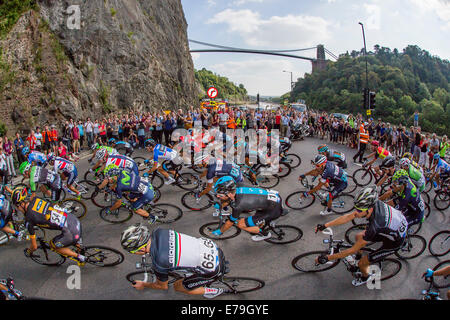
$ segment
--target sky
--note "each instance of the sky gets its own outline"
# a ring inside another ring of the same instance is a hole
[[[400,51],[411,43],[443,59],[450,59],[450,0],[274,0],[181,0],[188,25],[188,35],[189,39],[231,47],[278,50],[307,48],[322,44],[335,55],[363,48],[362,28],[357,22],[363,22],[365,31],[367,50],[372,51],[375,44]],[[236,53],[192,53],[195,69],[205,68],[228,78],[236,84],[243,83],[250,95],[278,96],[290,91],[290,74],[282,71],[291,71],[295,80],[311,72],[311,61],[263,55]],[[316,50],[293,53],[315,58]],[[202,45],[190,43],[190,49],[209,49]]]

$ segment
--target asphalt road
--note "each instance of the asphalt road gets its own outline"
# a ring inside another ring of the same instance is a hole
[[[236,238],[216,242],[223,250],[231,268],[230,275],[259,278],[265,280],[265,287],[255,292],[233,296],[221,296],[216,299],[259,299],[263,300],[280,299],[393,299],[418,297],[427,284],[420,277],[428,267],[436,265],[440,260],[430,255],[428,249],[420,256],[412,260],[402,262],[403,268],[394,278],[381,282],[381,290],[369,290],[366,286],[356,287],[351,285],[352,277],[342,264],[331,270],[315,274],[305,274],[294,269],[291,265],[292,259],[302,253],[326,248],[322,242],[326,235],[313,233],[315,225],[335,219],[336,215],[323,217],[318,214],[322,208],[317,202],[305,211],[291,211],[288,215],[279,219],[279,224],[290,224],[301,228],[304,234],[302,239],[294,243],[286,245],[276,245],[265,242],[253,242],[248,234],[242,233]],[[110,246],[121,250],[125,256],[125,261],[118,266],[110,268],[98,268],[88,265],[81,269],[81,289],[68,290],[66,283],[69,276],[66,272],[68,267],[75,263],[68,261],[60,267],[47,267],[39,265],[24,256],[23,250],[28,243],[12,241],[7,245],[0,247],[0,278],[10,275],[15,278],[16,286],[29,296],[35,296],[53,299],[148,299],[205,299],[176,293],[172,287],[167,291],[156,291],[152,290],[136,291],[125,279],[125,275],[135,270],[135,264],[141,258],[127,253],[121,249],[119,241],[121,233],[127,226],[142,221],[137,215],[125,224],[111,225],[99,218],[99,209],[89,202],[87,216],[82,220],[84,244],[93,244]],[[183,218],[172,224],[163,226],[190,235],[199,237],[199,226],[214,220],[211,209],[201,212],[188,211],[181,204],[181,197],[185,191],[173,186],[163,186],[160,203],[171,203],[180,206],[184,212]],[[302,165],[281,182],[276,188],[285,200],[286,196],[300,188],[298,176],[311,168],[310,161],[316,154],[316,146],[324,141],[309,137],[306,141],[294,142],[290,152],[300,155],[302,159]],[[449,209],[445,212],[436,211],[432,205],[433,210],[429,219],[424,223],[420,234],[429,240],[433,234],[443,229],[448,229],[449,221]],[[352,172],[360,167],[351,163],[351,158],[356,151],[340,145],[330,144],[331,148],[344,152],[350,160],[348,171]],[[342,239],[350,224],[334,228],[335,239]],[[78,171],[83,174],[89,167],[85,158],[78,163]],[[144,155],[139,149],[134,155]]]

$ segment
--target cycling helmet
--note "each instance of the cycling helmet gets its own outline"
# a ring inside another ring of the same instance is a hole
[[[122,171],[118,166],[114,164],[110,164],[105,168],[104,173],[106,177],[110,178],[114,176],[118,176],[121,172]]]
[[[392,157],[390,158],[388,158],[383,165],[384,168],[389,168],[394,167],[395,163],[395,159]]]
[[[354,199],[354,207],[357,209],[362,210],[366,210],[372,207],[378,199],[378,196],[377,187],[374,185],[367,187],[360,190]]]
[[[318,148],[318,152],[320,153],[329,151],[329,149],[327,145],[323,144],[322,146],[321,144]]]
[[[230,176],[226,176],[222,177],[215,183],[214,188],[215,192],[219,194],[223,194],[227,193],[236,189],[236,183],[234,179]]]
[[[403,157],[405,158],[400,159],[399,163],[400,167],[407,167],[411,164],[411,160],[407,158]]]
[[[99,149],[97,152],[95,157],[97,158],[95,159],[102,160],[107,154],[107,150],[105,149]]]
[[[440,155],[437,153],[433,155],[433,159],[436,160],[440,159]]]
[[[374,140],[371,142],[372,146],[379,146],[379,142],[376,140]]]
[[[405,170],[401,169],[402,170],[397,170],[394,174],[392,178],[392,181],[393,183],[397,181],[398,179],[398,183],[401,184],[405,183],[409,180],[409,176],[407,172]]]
[[[29,152],[30,151],[29,147],[25,147],[22,149],[22,153],[25,157]]]
[[[145,246],[146,246],[151,237],[151,234],[147,226],[138,223],[129,227],[122,232],[121,237],[121,244],[123,249],[131,253],[136,253],[140,249]]]
[[[30,170],[31,166],[31,164],[29,162],[25,161],[24,163],[23,161],[19,168],[19,172],[22,174],[24,174],[24,172]]]
[[[145,147],[152,146],[153,148],[156,144],[156,143],[153,139],[149,139],[145,141],[144,144]]]
[[[18,205],[21,202],[25,200],[28,194],[27,189],[24,187],[18,187],[14,189],[11,195],[11,199],[14,205]]]
[[[47,155],[47,159],[49,162],[54,160],[55,158],[55,157],[54,153],[50,153]]]
[[[406,158],[410,160],[412,159],[412,154],[408,152],[406,152],[403,156],[403,158]]]
[[[91,150],[95,150],[99,148],[99,144],[97,143],[95,143],[91,145]]]
[[[317,166],[324,166],[327,162],[327,157],[323,155],[317,155],[313,161],[313,164]]]
[[[110,140],[109,138],[109,143],[112,144],[114,144],[116,141],[116,139],[112,138]]]

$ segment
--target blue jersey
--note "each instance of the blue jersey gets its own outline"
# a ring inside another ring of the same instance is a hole
[[[436,164],[435,172],[439,172],[440,174],[445,173],[450,173],[450,166],[447,162],[442,159],[439,159],[437,166]]]
[[[40,152],[34,151],[33,151],[29,153],[28,158],[28,162],[31,163],[34,161],[37,165],[41,166],[45,166],[47,163],[47,159],[46,155]]]
[[[115,147],[120,146],[118,145],[123,145],[125,148],[130,149],[133,147],[127,142],[123,141],[118,141],[120,142],[116,142]]]
[[[129,192],[132,194],[132,198],[138,197],[145,194],[149,192],[153,193],[153,189],[152,184],[144,180],[138,175],[128,171],[123,170],[118,177],[117,184],[115,192],[116,192],[117,198],[122,199],[122,192]]]
[[[403,193],[399,196],[399,200],[397,204],[396,209],[401,210],[402,212],[408,209],[412,209],[414,211],[419,212],[424,210],[424,204],[420,195],[420,193],[416,188],[412,181],[408,179],[409,180],[405,187]]]
[[[166,160],[172,160],[177,156],[177,152],[176,151],[169,148],[160,144],[157,144],[154,149],[153,151],[154,155],[153,154],[153,159],[156,163],[159,159]]]
[[[331,182],[335,184],[339,184],[347,181],[347,174],[344,170],[333,163],[331,162],[327,162],[325,166],[325,168],[322,174],[322,181],[323,183],[327,182]]]
[[[212,163],[207,166],[207,175],[206,177],[209,183],[212,183],[214,177],[230,176],[234,179],[236,183],[242,182],[243,178],[241,170],[239,166],[234,163],[228,163],[217,159]]]
[[[10,203],[6,198],[5,195],[1,194],[0,197],[0,229],[4,228],[11,218],[12,209]]]
[[[60,157],[56,157],[54,161],[54,169],[53,171],[57,173],[62,172],[67,173],[71,173],[75,171],[76,171],[76,166],[70,161]]]

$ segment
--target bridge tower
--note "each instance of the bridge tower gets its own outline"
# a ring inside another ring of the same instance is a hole
[[[325,53],[324,45],[320,44],[317,47],[317,52],[316,59],[312,61],[312,72],[324,70],[326,68],[327,64]]]

